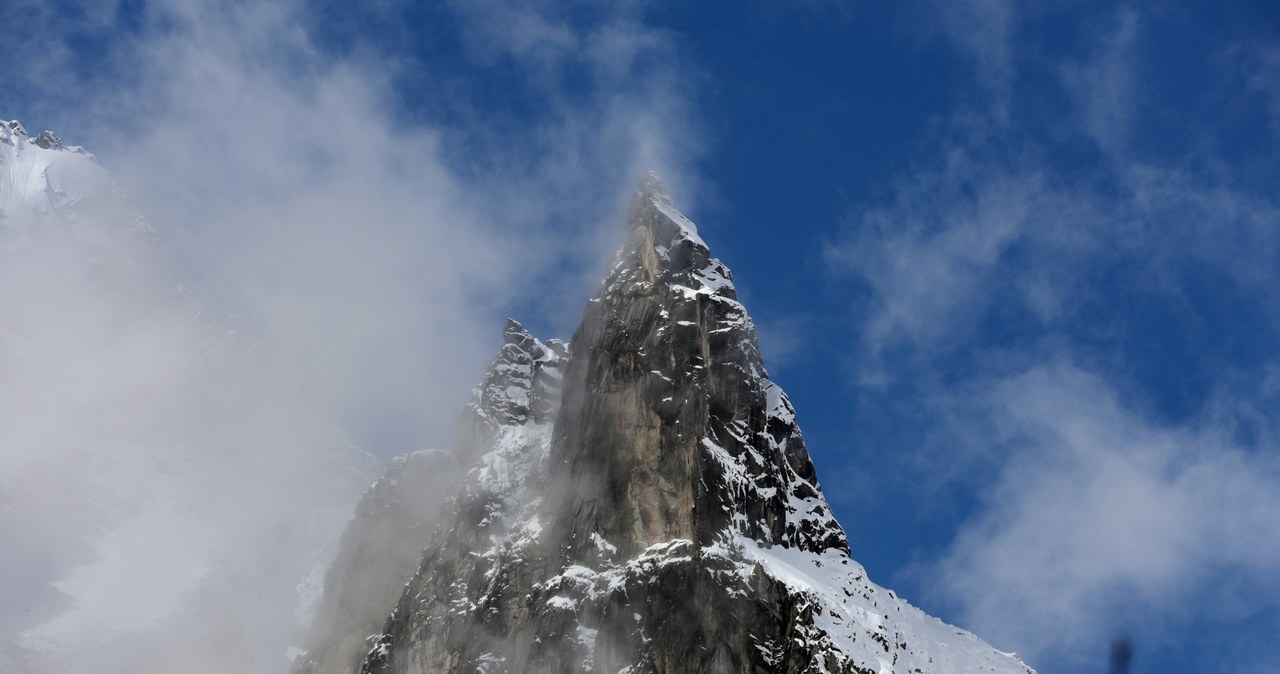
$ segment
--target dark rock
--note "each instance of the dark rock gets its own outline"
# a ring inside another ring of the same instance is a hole
[[[50,131],[46,130],[36,136],[31,142],[40,147],[46,149],[63,149],[63,143],[60,137]]]

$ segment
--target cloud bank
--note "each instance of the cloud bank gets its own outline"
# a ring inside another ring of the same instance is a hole
[[[997,485],[980,515],[966,526],[944,557],[931,567],[948,599],[958,602],[970,623],[1035,653],[1090,652],[1110,634],[1160,615],[1159,623],[1184,624],[1206,615],[1213,619],[1244,619],[1273,608],[1280,557],[1274,533],[1280,530],[1280,469],[1271,428],[1261,445],[1240,442],[1225,419],[1168,427],[1125,407],[1104,378],[1061,364],[1039,367],[998,382],[974,413],[996,424],[997,433],[988,441],[1007,448]]]
[[[316,581],[327,548],[373,468],[364,450],[380,456],[451,442],[457,410],[499,343],[503,313],[522,306],[540,328],[563,331],[574,317],[543,313],[565,294],[587,294],[636,176],[650,168],[687,176],[698,151],[687,117],[687,84],[669,67],[673,46],[635,7],[576,13],[553,5],[459,3],[438,10],[464,40],[446,67],[482,71],[519,82],[535,114],[501,124],[503,99],[458,85],[428,52],[405,47],[439,35],[379,33],[414,7],[389,2],[351,11],[346,44],[333,43],[324,3],[18,3],[12,10],[27,30],[6,47],[4,86],[27,124],[53,127],[94,151],[122,189],[64,212],[16,214],[5,220],[4,285],[0,322],[7,365],[0,373],[3,434],[0,535],[24,545],[0,567],[7,599],[0,615],[6,666],[29,671],[279,671]],[[403,99],[401,83],[424,74],[440,78],[424,102]]]

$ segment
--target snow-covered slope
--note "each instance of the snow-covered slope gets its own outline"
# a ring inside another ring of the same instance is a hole
[[[0,219],[16,218],[25,215],[49,217],[65,217],[72,214],[81,203],[122,197],[118,187],[107,172],[80,146],[65,146],[59,137],[50,131],[43,131],[32,138],[18,120],[0,121]]]
[[[1031,673],[1023,662],[927,615],[868,579],[826,502],[787,397],[764,369],[751,320],[738,300],[729,268],[712,257],[693,224],[679,212],[656,176],[648,176],[635,194],[628,218],[627,238],[566,351],[549,350],[516,324],[507,324],[507,341],[464,415],[455,453],[471,470],[454,492],[450,513],[427,546],[417,574],[408,582],[362,664],[366,674],[577,672],[682,674],[733,672],[955,674],[962,672]],[[326,674],[349,671],[351,661],[332,669],[306,659],[299,672]],[[548,373],[553,386],[538,387],[539,367]]]

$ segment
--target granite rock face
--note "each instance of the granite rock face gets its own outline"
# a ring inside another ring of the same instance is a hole
[[[568,347],[535,339],[514,322],[507,324],[502,350],[464,413],[454,453],[466,470],[420,560],[358,669],[367,674],[590,672],[632,674],[882,672],[1031,672],[1022,662],[932,618],[867,579],[822,494],[789,400],[764,369],[751,320],[737,298],[729,268],[712,257],[693,224],[679,212],[656,176],[650,175],[632,197],[625,241]],[[343,573],[335,569],[333,592],[340,593]]]

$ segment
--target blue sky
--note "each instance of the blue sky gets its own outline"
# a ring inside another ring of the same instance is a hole
[[[444,223],[419,238],[373,229],[398,245],[368,248],[370,261],[449,238],[461,266],[418,287],[410,276],[426,263],[408,254],[368,283],[404,283],[430,306],[407,329],[452,358],[403,368],[435,385],[397,403],[375,396],[350,408],[365,443],[391,454],[440,435],[498,339],[501,314],[513,314],[541,335],[567,337],[617,235],[625,196],[642,170],[658,168],[715,253],[732,266],[773,374],[794,399],[823,484],[870,575],[928,610],[1022,654],[1044,674],[1104,671],[1109,642],[1122,632],[1134,640],[1134,671],[1276,672],[1280,626],[1280,271],[1280,10],[1268,3],[1165,3],[1158,7],[1076,1],[1025,4],[1002,0],[899,3],[511,3],[499,0],[418,5],[385,0],[354,9],[340,2],[210,5],[198,2],[16,3],[24,37],[4,46],[3,114],[88,146],[150,206],[184,281],[254,317],[219,265],[245,242],[289,247],[305,226],[266,235],[239,203],[307,202],[314,189],[370,188],[389,204],[423,184],[425,218]],[[297,292],[328,288],[301,274]],[[348,231],[335,229],[328,244],[341,251]],[[417,306],[411,293],[391,309]],[[405,363],[388,355],[382,373]],[[343,348],[369,348],[354,336]]]

